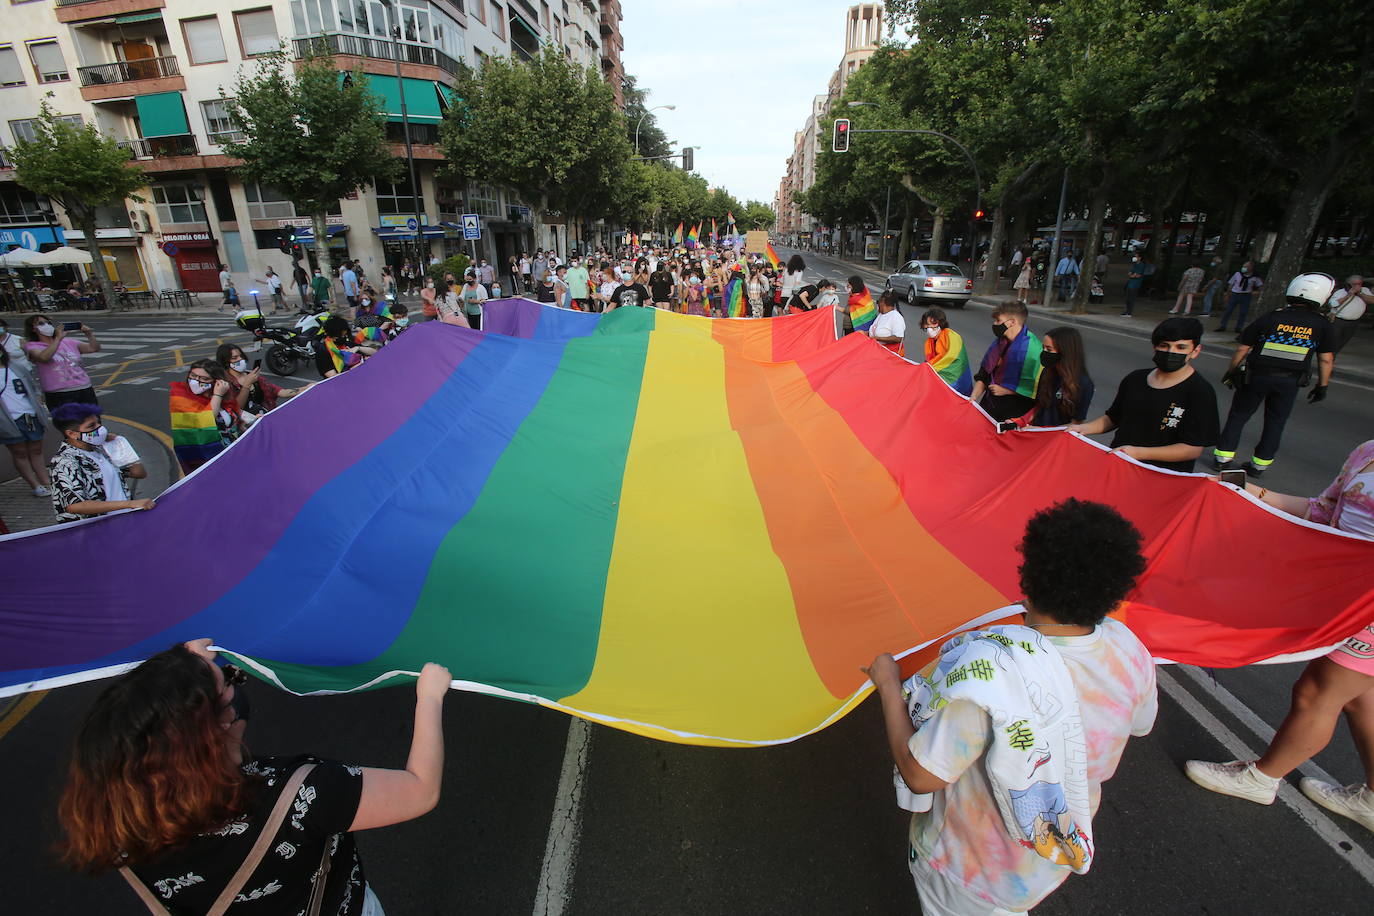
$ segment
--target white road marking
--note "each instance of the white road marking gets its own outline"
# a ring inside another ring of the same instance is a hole
[[[581,718],[571,717],[563,762],[533,911],[536,916],[561,916],[570,901],[580,834],[580,811],[590,738],[590,725]]]
[[[138,385],[157,380],[153,377],[138,377],[138,378],[123,380],[116,384],[131,385]]]
[[[114,344],[102,342],[102,350],[137,350],[144,344],[130,343],[126,343]]]
[[[1278,798],[1318,835],[1338,857],[1344,860],[1369,884],[1374,888],[1374,859],[1359,846],[1324,813],[1284,779],[1280,784]],[[1254,760],[1259,756],[1176,681],[1168,671],[1158,667],[1157,674],[1159,687],[1212,736],[1237,760]]]

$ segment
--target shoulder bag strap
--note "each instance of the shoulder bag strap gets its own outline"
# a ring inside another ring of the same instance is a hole
[[[323,903],[327,877],[331,866],[330,852],[331,842],[327,839],[324,845],[320,866],[316,874],[308,907],[306,911],[306,916],[319,916]]]
[[[207,916],[222,916],[234,901],[237,895],[260,863],[273,841],[280,826],[291,807],[300,786],[314,768],[315,764],[305,764],[294,771],[287,781],[280,795],[251,850],[213,905],[207,912]]]
[[[154,916],[170,916],[169,912],[156,897],[150,889],[127,867],[121,867],[119,871]]]

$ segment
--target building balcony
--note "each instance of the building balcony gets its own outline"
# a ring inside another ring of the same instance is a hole
[[[612,25],[605,21],[601,21],[599,27],[599,31],[603,38],[608,37],[614,33],[614,29]]]
[[[117,16],[165,8],[165,0],[56,0],[55,8],[57,22],[65,23],[76,22]]]
[[[180,75],[177,59],[173,55],[136,60],[118,61],[110,63],[79,67],[77,71],[81,86],[86,87],[172,77]]]
[[[13,162],[8,155],[8,151],[5,147],[0,147],[0,170],[11,170],[15,168]]]
[[[131,151],[135,160],[151,160],[200,155],[195,135],[185,135],[149,138],[133,138],[117,141],[118,145]]]
[[[461,71],[459,62],[445,53],[431,46],[404,43],[340,33],[327,33],[315,37],[293,39],[293,50],[298,59],[309,55],[350,56],[373,60],[396,61],[398,52],[402,64],[436,67],[451,75],[456,75]]]

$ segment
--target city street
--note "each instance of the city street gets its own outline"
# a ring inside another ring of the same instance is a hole
[[[708,749],[655,742],[529,705],[454,691],[445,702],[446,776],[439,808],[420,820],[358,835],[368,878],[389,915],[567,913],[575,914],[910,913],[919,909],[906,865],[906,817],[893,803],[890,763],[878,708],[872,699],[833,727],[794,744],[757,750]],[[1070,879],[1036,913],[1361,913],[1374,888],[1374,834],[1316,808],[1296,791],[1297,778],[1324,770],[1342,784],[1359,778],[1360,764],[1343,724],[1329,748],[1293,778],[1271,809],[1209,793],[1187,781],[1180,768],[1188,757],[1221,760],[1258,755],[1287,709],[1289,689],[1301,664],[1213,672],[1176,666],[1160,669],[1161,713],[1153,734],[1130,743],[1094,824],[1098,848],[1091,874]],[[93,879],[65,872],[52,858],[55,801],[74,724],[102,686],[99,682],[52,690],[36,704],[0,706],[0,765],[6,828],[0,836],[7,913],[136,914],[144,910],[117,874]],[[255,754],[311,752],[361,765],[404,765],[414,693],[403,687],[350,696],[298,698],[253,681],[249,746]],[[105,351],[87,361],[109,413],[165,433],[167,383],[222,341],[249,342],[226,315],[92,317]],[[1350,449],[1371,436],[1370,387],[1339,379],[1326,403],[1296,407],[1280,457],[1265,484],[1285,492],[1314,493],[1325,487]],[[1098,388],[1091,415],[1105,410],[1122,375],[1150,362],[1148,333],[1083,324],[1089,368]],[[973,303],[949,314],[975,361],[991,339],[988,306]],[[1198,367],[1217,388],[1223,417],[1230,395],[1218,382],[1233,342],[1227,337],[1207,343]],[[808,277],[828,276],[841,285],[854,270],[840,261],[805,252]],[[920,354],[919,310],[903,306],[911,356]],[[1266,550],[1264,543],[1214,544],[1216,564],[1237,550]],[[1037,333],[1068,322],[1067,316],[1031,315]],[[214,563],[214,557],[177,557],[174,545],[159,545],[175,563]],[[313,367],[302,366],[298,378],[275,381],[290,387],[314,379]],[[1247,430],[1243,453],[1260,433],[1258,419]],[[858,270],[877,292],[883,275]],[[57,557],[47,575],[72,575]],[[251,537],[253,532],[225,531],[225,538]]]

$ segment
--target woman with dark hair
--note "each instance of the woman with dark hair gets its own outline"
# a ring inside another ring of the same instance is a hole
[[[90,378],[83,366],[83,355],[100,352],[101,346],[92,329],[82,324],[79,330],[87,337],[83,343],[67,337],[65,328],[55,326],[45,315],[31,315],[24,321],[25,341],[24,348],[27,355],[35,365],[47,408],[51,410],[65,403],[99,404]]]
[[[942,379],[960,394],[966,397],[972,394],[973,379],[969,364],[967,350],[961,335],[949,326],[947,314],[941,308],[930,308],[922,314],[920,325],[925,336],[924,345],[925,362],[930,363]]]
[[[1052,427],[1085,422],[1094,392],[1094,385],[1086,369],[1085,350],[1081,335],[1075,328],[1063,326],[1042,334],[1041,364],[1043,368],[1036,390],[1035,406],[1015,422],[1021,426]]]
[[[792,298],[795,293],[796,289],[804,285],[805,260],[798,254],[794,254],[787,263],[786,268],[781,277],[780,289],[782,302],[790,304]]]
[[[230,377],[227,369],[214,360],[199,360],[189,365],[186,381],[170,383],[169,406],[174,450],[183,472],[187,474],[206,463],[230,445],[244,429],[239,405],[231,393]]]
[[[243,742],[246,706],[239,692],[246,677],[236,668],[218,665],[209,639],[198,639],[156,654],[105,689],[85,716],[77,734],[58,814],[66,833],[61,848],[67,865],[96,875],[117,867],[153,913],[341,914],[345,916],[381,916],[381,908],[368,883],[351,833],[413,820],[433,809],[439,799],[443,764],[442,703],[452,680],[447,669],[427,663],[419,676],[410,756],[405,770],[365,768],[305,755],[249,758]]]
[[[890,351],[904,357],[905,322],[898,305],[895,290],[888,289],[883,291],[877,302],[878,316],[868,328],[868,336]]]
[[[375,354],[375,348],[355,344],[348,321],[338,316],[331,316],[322,326],[323,334],[315,343],[316,367],[322,378],[330,378],[356,366],[365,358]]]
[[[291,398],[303,392],[308,386],[292,389],[284,389],[261,377],[261,370],[257,368],[250,369],[246,356],[237,344],[222,344],[216,349],[215,362],[225,369],[230,386],[230,394],[237,404],[241,415],[250,423],[254,421],[264,413],[273,409],[280,400]]]

